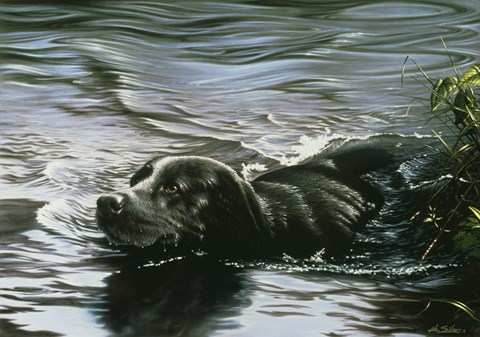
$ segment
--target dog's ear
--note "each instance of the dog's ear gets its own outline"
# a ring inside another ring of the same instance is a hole
[[[234,171],[223,171],[217,176],[218,182],[215,194],[215,206],[217,214],[221,214],[219,220],[223,222],[219,224],[232,234],[239,240],[246,240],[246,242],[252,241],[252,238],[266,238],[271,236],[271,229],[266,223],[263,211],[260,202],[251,185],[242,179]]]
[[[237,204],[240,209],[244,208],[242,213],[247,216],[247,221],[254,225],[256,231],[261,235],[265,237],[271,236],[271,228],[267,226],[264,214],[259,200],[251,185],[247,182],[239,178],[239,188],[241,192],[242,197],[237,199]]]

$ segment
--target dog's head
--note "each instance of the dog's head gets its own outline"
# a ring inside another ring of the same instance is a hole
[[[97,201],[97,210],[96,214],[98,227],[104,231],[110,242],[119,245],[126,245],[143,247],[159,243],[164,245],[166,250],[170,247],[181,247],[187,250],[224,250],[239,242],[248,243],[252,238],[265,236],[266,227],[260,204],[250,184],[240,178],[236,172],[227,166],[217,161],[202,157],[185,156],[181,157],[164,157],[152,159],[131,177],[130,188],[101,196]]]

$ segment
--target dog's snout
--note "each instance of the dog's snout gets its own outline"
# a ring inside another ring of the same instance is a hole
[[[121,213],[124,208],[126,199],[125,195],[119,194],[110,194],[112,195],[107,195],[99,197],[97,201],[97,209],[102,213],[106,215],[117,215]]]

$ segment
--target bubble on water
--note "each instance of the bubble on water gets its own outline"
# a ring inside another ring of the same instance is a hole
[[[144,264],[138,266],[137,268],[139,269],[143,268],[156,267],[160,266],[164,264],[168,263],[185,259],[185,256],[176,256],[178,257],[174,257],[158,261],[149,261]]]
[[[204,256],[208,255],[208,253],[202,250],[196,249],[198,250],[191,250],[191,253],[197,256]]]

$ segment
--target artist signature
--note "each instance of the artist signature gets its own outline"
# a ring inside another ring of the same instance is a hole
[[[455,324],[451,325],[442,325],[436,324],[426,331],[430,334],[462,334],[466,333],[466,330],[461,328],[456,327]]]

